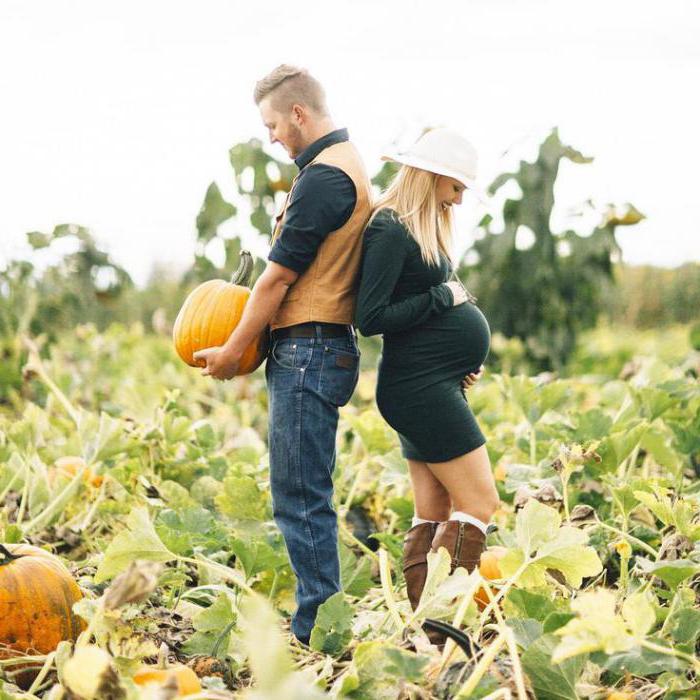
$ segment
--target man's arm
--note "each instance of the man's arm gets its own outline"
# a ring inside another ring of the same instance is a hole
[[[241,320],[223,347],[227,355],[232,359],[239,360],[249,345],[256,339],[269,323],[275,314],[290,287],[299,277],[298,273],[277,263],[270,261],[255,284],[245,307]]]

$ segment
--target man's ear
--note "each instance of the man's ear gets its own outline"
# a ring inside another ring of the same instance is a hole
[[[306,108],[302,105],[298,104],[294,104],[291,109],[292,115],[292,121],[299,126],[305,123],[306,119]]]

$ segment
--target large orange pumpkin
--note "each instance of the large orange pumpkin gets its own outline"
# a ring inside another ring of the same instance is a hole
[[[41,655],[51,653],[62,640],[76,640],[85,625],[81,618],[72,612],[72,605],[82,598],[82,593],[69,572],[57,557],[46,551],[34,546],[22,544],[0,544],[0,658],[7,658],[23,655]],[[38,671],[39,666],[34,668],[10,667],[19,672],[12,680],[22,687],[27,688]]]
[[[207,365],[203,360],[195,361],[192,355],[199,350],[224,344],[239,322],[251,291],[248,287],[253,267],[253,260],[249,251],[241,251],[239,267],[232,277],[230,283],[220,279],[207,281],[197,287],[189,294],[176,318],[173,330],[173,339],[177,353],[187,365],[203,367]],[[242,356],[237,373],[239,375],[249,374],[259,367],[267,355],[268,343],[268,333],[267,328],[255,342],[251,343]]]

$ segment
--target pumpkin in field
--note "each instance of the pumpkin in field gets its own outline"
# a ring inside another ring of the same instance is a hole
[[[81,457],[71,456],[66,456],[56,460],[53,467],[49,468],[48,473],[48,480],[52,484],[59,475],[69,479],[73,478],[78,471],[87,465]],[[89,466],[85,471],[84,478],[85,483],[97,488],[102,484],[104,478],[103,475],[95,474]]]
[[[164,669],[153,667],[143,667],[136,672],[133,677],[134,682],[139,686],[154,685],[161,687],[173,683],[172,678],[177,687],[178,696],[185,696],[201,692],[201,684],[198,677],[192,669],[184,665],[177,664]]]
[[[0,544],[0,658],[9,658],[22,655],[40,655],[50,653],[62,640],[75,640],[85,627],[83,620],[72,612],[72,605],[82,598],[82,593],[69,572],[56,556],[35,546],[20,544]],[[23,687],[29,687],[40,666],[31,668],[14,666],[7,669],[19,671],[12,681]]]
[[[190,667],[181,664],[169,665],[167,660],[168,646],[163,642],[159,649],[157,665],[143,665],[133,676],[133,681],[140,686],[154,686],[158,688],[168,687],[177,690],[177,698],[201,692],[201,684],[197,675]]]
[[[483,578],[487,580],[493,580],[502,578],[502,574],[500,570],[499,561],[504,556],[507,551],[506,547],[495,546],[489,548],[482,553],[479,567],[479,571]],[[474,596],[478,606],[482,610],[488,605],[489,601],[487,593],[482,586]]]
[[[233,275],[230,283],[220,279],[207,281],[200,285],[189,294],[176,318],[173,330],[173,339],[176,351],[183,361],[191,366],[207,366],[203,360],[195,360],[192,355],[199,350],[224,344],[239,322],[251,291],[248,286],[253,268],[252,255],[247,251],[241,251],[241,261],[238,269]],[[267,328],[246,350],[241,359],[237,374],[242,375],[251,373],[262,363],[267,353],[268,335]]]

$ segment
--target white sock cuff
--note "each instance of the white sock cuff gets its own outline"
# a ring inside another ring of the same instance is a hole
[[[435,521],[421,518],[415,515],[412,519],[411,526],[414,527],[419,524],[433,522],[437,522],[439,521]]]
[[[450,516],[449,520],[457,520],[468,523],[472,524],[481,530],[485,535],[487,531],[488,524],[468,514],[461,511],[454,511]]]

